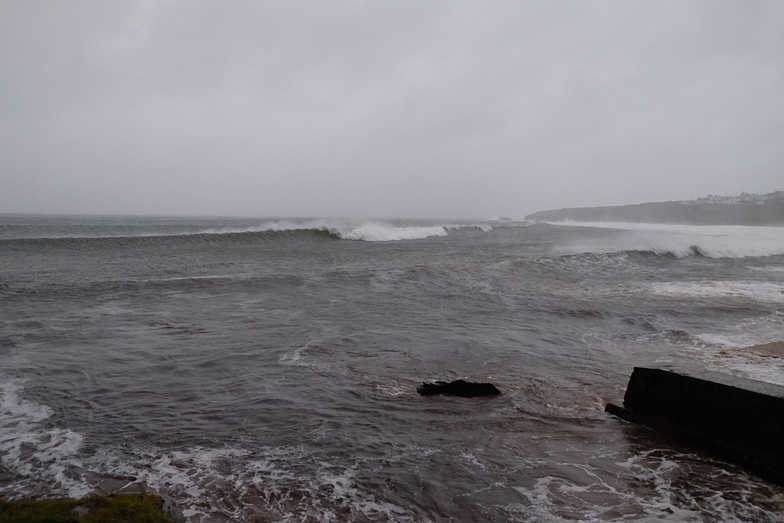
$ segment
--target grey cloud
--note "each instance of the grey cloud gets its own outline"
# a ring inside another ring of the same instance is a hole
[[[323,215],[487,217],[502,214],[518,216],[547,207],[633,203],[647,200],[682,199],[709,193],[781,190],[784,129],[784,9],[779,2],[482,2],[344,2],[5,2],[0,7],[0,99],[3,109],[0,150],[0,212],[104,212],[178,214]]]

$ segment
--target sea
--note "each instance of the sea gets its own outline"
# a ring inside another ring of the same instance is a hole
[[[784,385],[784,360],[746,347],[784,340],[784,227],[715,227],[613,223],[535,223],[511,220],[392,220],[1,215],[0,220],[0,498],[15,499],[147,491],[171,496],[189,522],[323,522],[784,521],[784,489],[690,446],[604,412],[607,402],[620,403],[634,366],[699,367]],[[493,383],[503,395],[483,398],[420,396],[415,389],[424,382],[459,379]]]

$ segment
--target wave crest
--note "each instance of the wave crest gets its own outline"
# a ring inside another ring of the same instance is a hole
[[[682,258],[698,256],[709,258],[739,258],[784,255],[784,227],[714,226],[697,226],[658,224],[598,223],[580,223],[572,222],[556,224],[562,226],[592,228],[596,234],[581,235],[581,239],[570,242],[562,248],[567,252],[601,252],[632,251],[645,252]]]
[[[270,220],[258,223],[232,224],[224,226],[204,226],[186,219],[178,223],[132,223],[124,226],[102,225],[98,219],[89,227],[68,226],[19,229],[7,231],[4,236],[0,230],[0,242],[10,245],[54,241],[66,244],[101,241],[120,242],[158,242],[178,238],[187,241],[201,241],[246,240],[251,237],[271,241],[277,240],[314,238],[382,242],[405,240],[418,240],[427,238],[447,236],[450,232],[463,229],[472,229],[488,232],[494,229],[488,223],[468,224],[457,224],[445,222],[379,221],[324,218],[313,219],[288,219]]]
[[[382,242],[406,240],[417,240],[435,237],[447,236],[450,231],[469,228],[482,230],[487,232],[493,229],[488,225],[432,224],[425,225],[397,224],[377,221],[357,222],[326,220],[313,220],[304,222],[287,220],[281,220],[264,223],[253,232],[274,232],[309,231],[329,235],[340,239],[373,242]]]

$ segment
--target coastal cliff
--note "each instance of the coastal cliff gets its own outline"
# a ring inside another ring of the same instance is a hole
[[[551,222],[568,220],[582,222],[615,222],[683,224],[688,225],[734,225],[757,226],[784,226],[784,198],[772,198],[748,201],[733,201],[733,203],[709,203],[706,199],[678,202],[659,202],[620,206],[573,208],[536,212],[525,217],[526,220]],[[779,190],[775,195],[783,192]]]

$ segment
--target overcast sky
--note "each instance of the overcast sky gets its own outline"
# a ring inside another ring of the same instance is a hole
[[[543,209],[689,199],[707,195],[784,190],[784,1],[491,1],[441,0],[95,1],[2,0],[0,14],[0,212],[199,215],[484,218],[505,215],[518,218]]]

